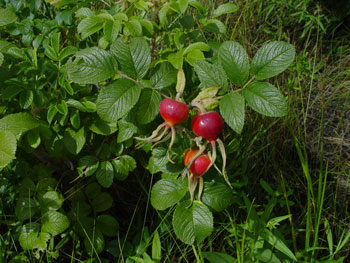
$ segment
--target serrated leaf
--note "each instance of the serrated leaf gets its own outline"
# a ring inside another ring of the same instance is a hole
[[[79,159],[79,160],[77,169],[79,174],[80,175],[84,174],[86,176],[90,176],[94,174],[98,168],[99,167],[99,163],[98,159],[94,156],[85,156]]]
[[[17,113],[13,114],[10,114],[0,119],[0,131],[6,131],[11,132],[16,136],[22,133],[26,132],[39,126],[42,122],[34,118],[31,114],[27,113]]]
[[[25,196],[18,198],[15,208],[15,214],[19,220],[23,221],[28,219],[31,218],[36,215],[38,211],[39,211],[37,202],[33,199],[28,196],[30,194],[28,193],[27,192],[27,196]]]
[[[46,213],[45,213],[42,218],[42,232],[48,233],[52,235],[53,236],[55,236],[63,232],[69,227],[70,223],[67,217],[63,214],[59,212],[55,211],[50,211]]]
[[[104,187],[107,188],[111,186],[113,182],[114,174],[113,166],[109,161],[105,161],[101,163],[96,173],[96,178],[99,183]]]
[[[64,197],[59,193],[55,191],[48,191],[41,196],[39,197],[40,207],[42,211],[54,210],[58,210],[62,205],[64,201]]]
[[[102,212],[108,209],[112,206],[113,200],[109,193],[102,192],[100,193],[94,197],[91,203],[93,208],[96,212]]]
[[[139,21],[137,20],[130,20],[125,22],[124,32],[126,35],[130,35],[135,37],[139,37],[142,36],[142,27]]]
[[[234,4],[230,3],[225,3],[227,4],[223,4],[219,5],[214,11],[213,10],[212,17],[215,18],[224,14],[227,14],[235,12],[239,10],[238,6]]]
[[[104,135],[108,135],[112,134],[116,132],[118,128],[117,126],[117,122],[107,122],[103,120],[99,119],[93,123],[89,128],[92,131],[97,134]]]
[[[208,206],[213,209],[217,212],[219,212],[225,209],[234,203],[234,194],[230,188],[226,185],[221,183],[205,183],[204,185],[204,189],[203,193],[201,197],[201,201]]]
[[[77,131],[75,131],[72,129],[68,128],[66,129],[63,137],[63,141],[65,146],[69,152],[75,155],[77,155],[82,149],[86,141],[84,127],[83,127]]]
[[[99,215],[97,219],[97,228],[106,236],[110,237],[117,236],[119,228],[119,224],[118,222],[113,216],[109,215]]]
[[[92,254],[91,255],[96,253],[98,254],[102,252],[104,247],[104,239],[103,234],[98,230],[96,229],[92,230],[92,229],[88,231],[88,235],[87,237],[85,232],[84,245],[84,246],[88,254]]]
[[[226,74],[233,84],[240,87],[248,80],[249,74],[249,68],[250,68],[248,55],[244,48],[238,43],[233,41],[225,41],[219,49],[219,60]]]
[[[28,223],[24,225],[23,224],[19,238],[19,242],[23,250],[31,250],[36,248],[37,242],[36,242],[39,236],[40,226],[38,223]]]
[[[243,95],[248,104],[251,108],[259,113],[267,116],[276,117],[281,117],[287,114],[288,110],[288,107],[285,99],[281,92],[274,86],[267,82],[253,82],[243,89]]]
[[[220,101],[219,108],[220,106],[220,111],[221,115],[226,123],[235,131],[239,134],[241,133],[244,125],[245,117],[245,102],[243,97],[238,93],[231,92],[223,97]]]
[[[215,252],[203,252],[203,254],[204,258],[208,260],[211,263],[234,263],[235,261],[235,259],[231,256],[225,253]]]
[[[194,64],[194,68],[203,86],[203,88],[218,87],[226,87],[227,85],[227,78],[225,73],[222,67],[218,65],[211,64],[205,61],[199,61]]]
[[[11,11],[7,9],[1,9],[0,7],[0,27],[9,24],[13,23],[17,20],[17,16]]]
[[[34,96],[32,91],[30,90],[26,90],[22,91],[19,97],[19,103],[21,107],[21,108],[26,109],[30,107],[33,101]]]
[[[216,33],[224,34],[225,35],[227,31],[225,24],[219,20],[215,19],[209,19],[204,22],[204,28],[209,31]]]
[[[103,81],[114,76],[117,70],[117,63],[112,55],[107,51],[95,47],[93,48],[89,48],[82,50],[78,51],[75,55],[76,59],[72,62],[66,64],[67,73],[70,80],[79,84],[92,84]]]
[[[198,244],[211,234],[213,230],[213,216],[211,212],[203,203],[197,201],[193,201],[192,205],[190,201],[184,201],[177,206],[174,213],[173,218],[173,225],[176,236],[183,242],[189,245],[196,243]]]
[[[112,163],[115,171],[116,173],[115,175],[118,180],[125,180],[130,172],[134,170],[136,167],[136,162],[133,157],[126,155],[124,155],[119,157],[115,161],[114,159]]]
[[[131,40],[130,44],[125,44],[122,40],[118,40],[112,43],[111,51],[114,55],[121,65],[121,71],[131,77],[140,79],[144,77],[148,71],[150,66],[151,61],[151,57],[150,48],[146,40],[139,38],[135,38]]]
[[[253,74],[257,80],[263,80],[277,75],[287,69],[289,65],[293,62],[295,55],[295,50],[292,45],[285,42],[279,41],[273,41],[263,45],[256,53],[253,58],[251,65],[251,70]]]
[[[151,76],[150,81],[152,85],[155,89],[161,89],[166,88],[176,83],[177,76],[177,72],[174,68],[170,63],[165,62],[161,64],[158,70]]]
[[[6,166],[10,163],[11,160],[15,158],[15,156],[17,145],[16,137],[11,132],[7,131],[0,131],[0,168],[2,168]]]
[[[138,123],[143,124],[147,124],[154,120],[157,116],[159,113],[159,105],[161,101],[161,96],[158,91],[151,89],[147,88],[142,90],[139,101],[138,102],[136,108],[137,106],[137,119]]]
[[[151,203],[154,208],[158,210],[164,210],[172,206],[181,200],[185,195],[187,191],[187,188],[183,182],[178,180],[172,179],[162,179],[157,182],[152,188],[151,195]]]
[[[102,88],[98,96],[97,101],[97,112],[102,119],[109,122],[115,122],[121,118],[129,112],[134,106],[137,102],[141,93],[141,89],[138,85],[131,81],[126,79],[121,79],[116,81],[115,81],[107,86]]]
[[[137,132],[137,128],[133,122],[127,120],[127,118],[124,118],[118,122],[118,129],[119,129],[117,137],[117,142],[120,143],[121,143],[131,138]]]
[[[84,39],[93,34],[97,32],[103,28],[104,19],[103,18],[98,16],[92,15],[93,16],[88,16],[82,20],[81,21],[78,26],[77,29],[79,34],[81,34],[82,38],[83,39]]]

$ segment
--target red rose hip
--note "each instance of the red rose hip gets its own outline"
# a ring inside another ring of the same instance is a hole
[[[160,113],[162,117],[169,126],[171,127],[175,125],[179,124],[183,122],[187,119],[189,112],[187,105],[185,104],[172,99],[166,98],[161,101],[159,108]]]
[[[207,170],[211,162],[209,157],[205,154],[201,154],[203,155],[199,155],[193,162],[190,168],[189,169],[195,178],[196,177],[203,175]],[[195,156],[199,150],[200,149],[191,149],[187,151],[184,158],[184,163],[186,167],[192,160]]]
[[[216,112],[214,111],[210,111],[212,112],[200,113],[199,113],[192,118],[191,125],[193,131],[196,135],[206,139],[209,141],[215,141],[218,137],[222,130],[224,124],[222,119],[220,115]]]

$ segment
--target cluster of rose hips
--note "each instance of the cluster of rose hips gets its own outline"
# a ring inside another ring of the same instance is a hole
[[[200,198],[203,188],[203,180],[202,176],[214,165],[216,158],[216,143],[218,143],[223,159],[223,167],[221,172],[229,185],[230,184],[225,173],[226,159],[224,144],[218,137],[222,130],[224,124],[220,115],[214,111],[206,111],[204,107],[200,104],[195,102],[191,106],[195,107],[200,111],[191,119],[191,124],[192,130],[197,137],[195,139],[198,148],[191,148],[185,153],[184,162],[186,167],[182,175],[183,180],[187,174],[189,189],[192,201],[194,198],[194,193],[199,181],[199,186],[198,199]],[[150,137],[146,138],[136,138],[146,143],[150,142],[161,143],[171,138],[167,154],[168,160],[172,162],[169,156],[169,152],[175,140],[176,132],[175,127],[183,122],[188,118],[189,112],[189,107],[184,103],[174,99],[166,98],[161,101],[159,108],[160,113],[165,122],[160,125],[155,129]],[[212,151],[207,151],[207,147],[210,142]],[[203,139],[205,140],[203,144],[201,143]],[[170,129],[171,133],[167,133]]]

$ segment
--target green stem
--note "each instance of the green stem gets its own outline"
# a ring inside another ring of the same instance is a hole
[[[201,248],[199,244],[197,246],[199,254],[201,261],[202,262],[204,262],[204,258],[203,257]]]
[[[201,263],[200,257],[199,256],[194,245],[192,245],[192,248],[195,256],[198,263]]]

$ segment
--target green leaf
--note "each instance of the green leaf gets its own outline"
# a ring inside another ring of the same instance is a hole
[[[129,174],[129,172],[133,171],[136,167],[136,161],[132,157],[127,155],[123,155],[114,160],[113,161],[112,163],[114,167],[114,169],[116,173],[115,175],[118,180],[125,180]]]
[[[64,197],[59,193],[55,191],[49,191],[39,197],[40,207],[42,211],[54,210],[58,210],[62,205],[64,201]]]
[[[113,166],[110,162],[106,161],[105,161],[101,163],[96,173],[96,178],[97,180],[101,185],[102,186],[106,188],[110,187],[112,185],[114,176]]]
[[[157,117],[159,113],[159,105],[161,101],[161,97],[158,91],[151,89],[147,88],[142,90],[139,101],[138,102],[136,108],[137,106],[137,119],[138,123],[143,124],[147,124],[154,120]]]
[[[118,129],[119,129],[117,137],[117,142],[120,143],[121,143],[131,138],[137,131],[137,127],[131,122],[125,119],[123,119],[118,122]]]
[[[109,193],[101,192],[93,198],[92,203],[91,202],[93,209],[97,212],[102,212],[108,209],[112,206],[113,200]]]
[[[135,37],[139,37],[142,36],[142,28],[141,23],[137,20],[130,20],[125,22],[124,32],[126,35],[130,35]]]
[[[176,82],[177,77],[177,73],[176,69],[174,69],[170,63],[164,62],[166,63],[161,63],[161,64],[158,70],[151,76],[150,81],[152,85],[155,89],[163,89],[175,84]]]
[[[115,122],[129,112],[134,106],[137,102],[141,93],[141,89],[138,85],[131,81],[126,79],[122,79],[115,81],[107,86],[102,88],[98,96],[97,101],[97,112],[103,120],[111,122]]]
[[[85,156],[81,158],[80,157],[78,164],[77,170],[78,170],[79,175],[91,176],[92,175],[96,172],[99,166],[99,162],[97,158],[94,156]]]
[[[93,34],[97,32],[103,28],[103,24],[105,20],[101,17],[97,16],[92,15],[94,16],[89,16],[83,19],[79,24],[77,28],[79,34],[81,34],[82,39],[84,39]]]
[[[0,53],[0,66],[1,66],[4,60],[4,57],[2,53]]]
[[[210,20],[206,20],[203,24],[205,29],[211,32],[217,33],[219,34],[223,34],[225,35],[227,30],[225,24],[219,20],[215,19],[208,19]]]
[[[232,190],[225,184],[219,183],[205,183],[204,185],[204,189],[203,193],[201,197],[201,201],[208,206],[218,212],[219,212],[227,208],[234,203],[234,194]]]
[[[162,179],[157,182],[152,188],[151,195],[151,203],[154,208],[158,210],[164,210],[172,206],[181,200],[185,195],[187,191],[187,188],[185,184],[181,181],[173,179]]]
[[[173,216],[173,225],[176,236],[183,242],[189,245],[193,245],[196,240],[197,245],[210,235],[213,230],[213,216],[210,210],[202,203],[198,201],[194,201],[191,205],[191,201],[184,201],[177,206]]]
[[[48,233],[52,235],[53,236],[55,236],[63,232],[69,227],[70,223],[67,217],[63,214],[59,212],[55,211],[50,211],[46,213],[45,213],[42,218],[42,232]]]
[[[185,59],[191,66],[193,66],[195,62],[200,61],[204,61],[205,59],[203,52],[197,49],[190,51],[187,55]]]
[[[10,114],[1,119],[0,120],[0,131],[6,131],[11,132],[16,136],[22,133],[24,133],[39,126],[42,122],[34,118],[31,114],[27,113],[16,113],[14,114]]]
[[[278,258],[272,251],[271,249],[265,248],[258,248],[256,254],[257,259],[258,259],[263,262],[270,263],[281,263],[281,262]]]
[[[254,110],[261,114],[268,116],[275,117],[281,117],[287,114],[288,110],[288,107],[285,99],[281,92],[274,86],[267,82],[253,82],[243,89],[243,95],[246,100],[248,105]]]
[[[70,56],[75,54],[78,50],[76,47],[70,46],[66,46],[68,47],[63,48],[59,55],[58,59],[60,60],[58,61],[61,61]]]
[[[203,252],[202,255],[203,253],[204,258],[208,260],[211,263],[233,263],[237,261],[231,256],[225,253],[215,252]]]
[[[16,157],[15,156],[17,145],[16,137],[11,132],[7,131],[0,131],[0,168],[3,168],[9,164],[11,160],[12,160]]]
[[[218,87],[226,87],[227,85],[227,78],[225,73],[223,69],[220,65],[217,65],[211,64],[205,61],[199,61],[194,64],[194,68],[201,82],[202,82],[203,88]]]
[[[107,41],[112,42],[116,40],[120,31],[121,27],[121,25],[120,21],[116,20],[114,21],[106,21],[104,25],[104,34]]]
[[[104,135],[108,135],[112,134],[116,132],[118,128],[117,126],[117,122],[107,122],[103,120],[99,119],[93,123],[89,128],[92,131],[97,134]]]
[[[161,258],[161,243],[158,231],[156,229],[153,236],[152,245],[152,259],[156,261],[156,262],[160,262]]]
[[[220,111],[221,115],[226,123],[236,132],[239,134],[241,133],[244,125],[245,117],[245,103],[244,99],[240,94],[235,92],[231,92],[223,97],[220,101],[219,108],[220,106]]]
[[[113,216],[109,215],[99,215],[97,219],[97,227],[105,236],[112,237],[117,236],[119,228],[119,224],[118,222]]]
[[[84,128],[83,126],[81,129],[77,131],[77,132],[69,128],[67,128],[64,134],[63,141],[65,146],[69,152],[75,155],[77,155],[82,149],[86,141],[86,140]]]
[[[234,85],[241,87],[248,80],[249,74],[249,58],[247,53],[243,47],[239,43],[232,41],[225,41],[219,49],[219,60],[228,77]]]
[[[38,129],[33,130],[29,131],[26,138],[27,138],[27,141],[30,146],[35,149],[39,146],[41,142],[40,133]]]
[[[0,7],[0,27],[9,24],[13,23],[17,20],[17,16],[11,11],[7,9],[1,9]]]
[[[24,225],[23,224],[19,238],[19,242],[23,250],[32,250],[37,248],[43,250],[45,250],[50,237],[47,233],[41,233],[39,234],[40,229],[40,225],[37,223],[28,223]]]
[[[33,199],[29,197],[29,193],[27,193],[27,196],[25,196],[18,198],[15,208],[15,213],[17,217],[20,221],[23,221],[28,219],[31,218],[36,215],[39,210],[38,207],[38,203]]]
[[[102,252],[104,247],[104,243],[105,243],[103,235],[100,230],[95,229],[95,230],[90,229],[92,230],[88,230],[88,234],[87,237],[85,232],[84,245],[84,246],[88,254],[92,254],[91,255],[96,253],[98,254]]]
[[[33,92],[30,90],[25,90],[23,91],[22,91],[19,97],[19,103],[21,107],[21,108],[26,109],[30,107],[33,101]]]
[[[146,40],[139,38],[135,38],[131,40],[130,44],[125,44],[122,40],[118,40],[112,43],[111,51],[114,55],[121,65],[122,72],[126,74],[131,77],[140,79],[144,77],[148,71],[150,66],[151,60],[151,55],[150,48]]]
[[[271,232],[269,230],[265,229],[260,235],[260,237],[270,244],[272,247],[278,250],[283,253],[291,259],[295,261],[297,261],[297,259],[293,253],[283,242],[280,238],[276,236]]]
[[[234,4],[230,3],[225,3],[227,4],[222,4],[215,9],[212,14],[212,17],[215,18],[224,14],[227,14],[235,12],[239,10],[238,6]]]
[[[160,21],[160,25],[163,27],[167,25],[168,23],[167,13],[169,12],[170,8],[170,7],[169,3],[165,3],[159,11],[158,13],[159,21]]]
[[[285,42],[279,41],[273,41],[263,45],[259,50],[258,50],[253,58],[251,66],[252,75],[253,74],[257,80],[263,80],[277,75],[287,69],[289,65],[293,62],[295,55],[295,50],[292,45]]]
[[[95,47],[93,48],[87,48],[83,50],[79,51],[75,54],[76,59],[72,62],[68,62],[66,65],[68,76],[70,80],[79,84],[93,84],[98,82],[103,81],[114,76],[117,70],[117,63],[112,55],[107,51]]]

